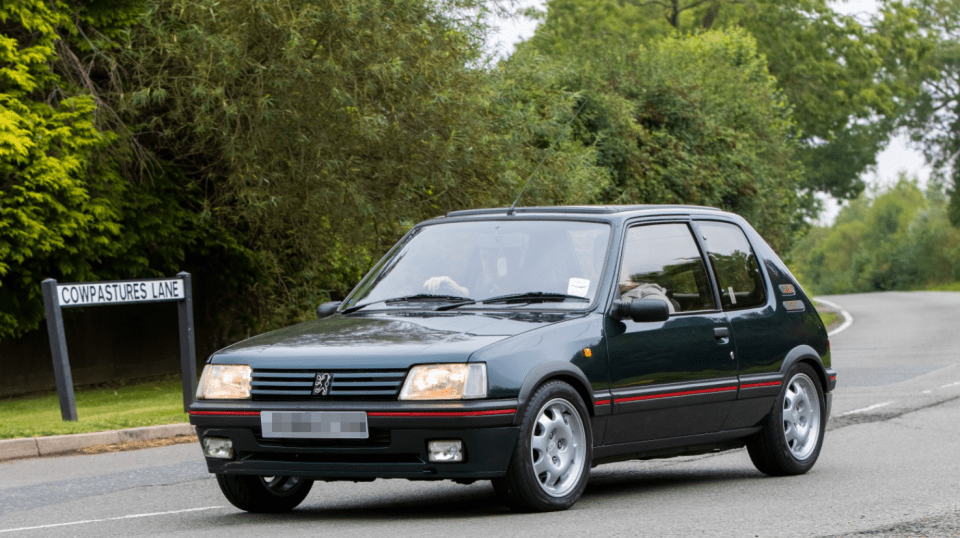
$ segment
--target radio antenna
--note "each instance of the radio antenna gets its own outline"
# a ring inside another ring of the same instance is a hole
[[[507,215],[510,216],[514,214],[516,205],[523,193],[542,165],[554,150],[557,144],[564,135],[572,122],[577,118],[587,102],[587,98],[586,98],[571,119],[566,124],[563,130],[551,146],[540,162],[526,182],[512,205],[508,208]]]

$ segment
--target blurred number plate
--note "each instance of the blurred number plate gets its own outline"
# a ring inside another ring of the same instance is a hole
[[[365,412],[284,412],[262,411],[261,416],[262,436],[266,438],[356,439],[364,439],[368,438],[367,416]]]

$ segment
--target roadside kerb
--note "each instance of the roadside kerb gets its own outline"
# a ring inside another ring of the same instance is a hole
[[[828,333],[828,337],[831,337],[849,328],[854,322],[853,316],[839,305],[830,301],[817,297],[812,298],[816,302],[822,303],[835,310],[844,320],[842,324]]]
[[[174,424],[79,434],[0,440],[0,461],[12,459],[32,458],[69,452],[92,446],[103,445],[111,445],[127,442],[150,440],[186,435],[194,435],[194,427],[187,423]]]

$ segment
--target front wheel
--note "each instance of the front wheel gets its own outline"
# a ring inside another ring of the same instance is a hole
[[[531,399],[522,419],[520,437],[509,464],[506,476],[493,480],[493,486],[500,497],[512,510],[541,512],[567,509],[579,499],[587,484],[592,456],[592,432],[586,407],[575,389],[562,381],[551,381],[540,387]]]
[[[262,476],[217,474],[216,478],[225,497],[236,507],[249,512],[262,513],[276,513],[290,511],[299,505],[310,492],[313,481],[305,478],[284,476]]]
[[[791,369],[776,405],[765,423],[762,431],[747,446],[750,457],[757,469],[768,475],[775,476],[797,475],[805,473],[815,464],[822,446],[826,422],[824,418],[825,406],[823,391],[817,375],[813,368],[806,364],[800,364]]]

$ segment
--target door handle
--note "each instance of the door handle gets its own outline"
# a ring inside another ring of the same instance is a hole
[[[714,327],[714,333],[715,337],[719,344],[724,345],[730,342],[730,331],[728,327]]]

